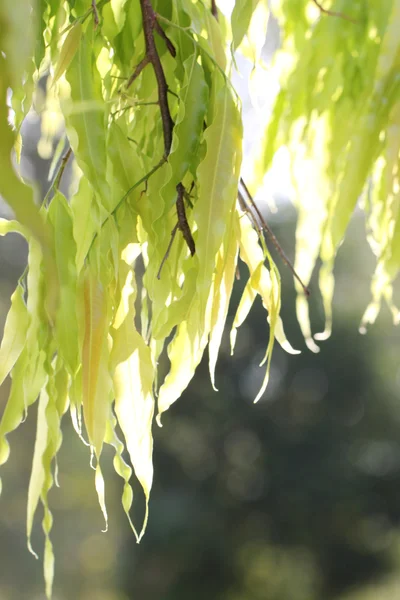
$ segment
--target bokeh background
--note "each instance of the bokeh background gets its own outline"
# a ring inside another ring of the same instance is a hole
[[[186,393],[164,416],[162,429],[154,425],[155,480],[151,498],[149,527],[143,541],[137,546],[121,506],[122,483],[113,471],[111,448],[103,454],[110,530],[102,534],[103,522],[94,488],[94,472],[90,469],[88,449],[77,438],[68,415],[63,419],[64,439],[58,459],[59,485],[49,493],[55,521],[52,534],[56,557],[55,600],[378,600],[400,599],[400,405],[399,330],[393,327],[389,311],[385,309],[365,336],[357,330],[369,297],[369,284],[375,261],[365,239],[365,224],[362,212],[357,210],[337,259],[333,334],[314,355],[305,346],[295,316],[295,292],[291,275],[280,262],[283,291],[282,316],[289,341],[303,353],[294,357],[275,347],[268,390],[257,405],[252,404],[265,372],[259,367],[268,339],[268,326],[260,303],[255,305],[250,317],[239,331],[235,355],[231,358],[228,333],[224,339],[217,371],[218,394],[211,389],[206,357]],[[25,423],[10,437],[11,457],[0,473],[3,483],[0,511],[0,600],[33,600],[45,598],[41,564],[26,549],[25,523],[27,491],[34,444],[36,408],[32,407]],[[293,258],[296,215],[288,197],[288,174],[281,165],[269,190],[280,210],[272,213],[266,204],[261,204],[266,216],[287,254]],[[48,151],[38,154],[41,117],[32,110],[23,128],[22,174],[36,185],[38,198],[45,194],[51,157]],[[3,326],[11,294],[26,262],[26,244],[17,235],[0,238],[0,319]],[[258,120],[247,91],[252,68],[240,61],[237,83],[243,94],[247,133],[246,148],[250,148]],[[311,312],[314,332],[323,329],[322,306],[315,279],[311,285]],[[245,265],[240,265],[242,276],[233,293],[228,331],[246,279]],[[279,41],[279,31],[271,20],[265,49],[267,61]],[[144,507],[141,489],[136,485],[133,516],[140,523]],[[33,537],[33,547],[42,557],[43,539],[39,515]],[[7,381],[0,390],[0,413],[6,401],[10,385]],[[63,180],[66,193],[70,174],[67,170]],[[2,216],[11,216],[4,204]]]

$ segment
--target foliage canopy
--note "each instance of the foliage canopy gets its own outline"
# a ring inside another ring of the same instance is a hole
[[[322,260],[320,283],[327,324],[320,340],[331,333],[334,259],[359,198],[367,214],[367,235],[378,262],[372,281],[372,300],[363,317],[363,327],[375,320],[383,299],[390,305],[396,323],[400,315],[392,300],[392,284],[400,267],[399,166],[400,89],[399,0],[330,3],[329,10],[315,0],[274,0],[271,7],[281,26],[282,45],[273,62],[280,75],[280,89],[253,160],[254,167],[247,185],[241,177],[242,139],[241,102],[231,82],[237,51],[253,61],[254,70],[263,69],[262,51],[269,8],[266,0],[236,0],[229,21],[212,2],[196,0],[22,0],[18,3],[3,0],[0,7],[0,192],[15,212],[15,220],[0,220],[0,235],[17,231],[29,244],[28,266],[12,296],[0,352],[0,382],[11,372],[12,388],[0,425],[0,464],[10,455],[6,436],[21,423],[29,407],[38,399],[37,432],[28,498],[27,531],[29,548],[33,520],[39,501],[43,504],[45,541],[44,564],[47,594],[51,596],[54,562],[50,535],[52,520],[47,498],[54,481],[53,465],[62,441],[61,419],[69,409],[76,432],[90,448],[100,506],[107,522],[104,487],[100,458],[105,442],[115,448],[114,468],[124,481],[122,504],[138,541],[144,532],[148,511],[138,532],[129,517],[133,494],[129,483],[133,469],[148,500],[152,483],[152,426],[156,403],[159,418],[188,386],[208,344],[211,382],[215,388],[215,368],[239,260],[247,265],[248,278],[231,330],[232,352],[238,330],[259,294],[267,314],[270,332],[265,355],[266,373],[258,400],[266,389],[274,339],[290,352],[296,352],[286,340],[280,316],[280,277],[263,236],[264,222],[251,196],[258,191],[280,147],[288,148],[299,216],[296,237],[297,315],[308,346],[317,351],[310,329],[306,289],[318,258]],[[37,81],[47,73],[47,95],[42,114],[42,142],[50,145],[58,122],[64,122],[66,134],[55,150],[52,188],[40,206],[13,168],[13,156],[19,157],[21,149],[20,127],[34,100]],[[68,201],[58,188],[66,164],[72,154],[76,162],[74,186]],[[166,351],[169,371],[161,381],[157,366]],[[124,461],[125,445],[132,466]],[[125,441],[117,437],[117,424]]]

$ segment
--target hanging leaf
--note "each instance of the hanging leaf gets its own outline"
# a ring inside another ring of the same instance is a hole
[[[64,74],[74,57],[78,49],[82,34],[82,25],[78,21],[69,31],[63,43],[53,77],[53,85],[57,82],[60,77]]]
[[[233,9],[231,20],[232,27],[233,49],[236,50],[240,45],[249,28],[252,15],[257,5],[259,0],[237,0]]]

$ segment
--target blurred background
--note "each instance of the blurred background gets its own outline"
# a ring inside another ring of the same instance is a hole
[[[154,426],[155,481],[150,502],[150,517],[146,536],[138,546],[121,507],[122,484],[113,470],[111,448],[103,454],[110,531],[102,534],[103,520],[97,501],[88,450],[77,438],[68,415],[63,419],[64,441],[58,458],[59,486],[49,493],[54,517],[52,536],[56,555],[55,600],[390,600],[400,597],[400,405],[399,330],[393,327],[389,311],[384,309],[375,325],[362,337],[357,328],[369,298],[369,285],[375,262],[365,239],[365,225],[362,213],[357,210],[337,259],[333,334],[314,355],[305,346],[295,316],[295,298],[292,277],[276,256],[282,275],[282,315],[288,340],[303,353],[291,357],[275,346],[269,387],[257,406],[252,404],[265,372],[258,366],[267,346],[268,328],[261,305],[257,302],[248,321],[240,328],[234,357],[230,357],[228,333],[224,339],[217,371],[218,394],[211,389],[206,355],[185,395],[164,415],[162,428]],[[27,491],[34,444],[36,407],[32,407],[25,423],[9,438],[12,456],[0,472],[3,482],[0,510],[0,600],[34,600],[44,598],[42,566],[26,549],[25,523]],[[293,258],[296,214],[287,196],[288,175],[281,166],[269,191],[280,209],[273,213],[263,204],[265,215],[287,254]],[[44,197],[52,152],[38,152],[40,116],[32,111],[24,125],[22,173],[37,186],[38,197]],[[0,320],[3,327],[12,291],[25,266],[26,244],[15,234],[0,239]],[[237,82],[243,93],[249,147],[257,120],[245,91],[251,70],[243,62]],[[323,329],[321,300],[314,281],[310,301],[314,332]],[[233,293],[228,332],[246,279],[246,269],[241,265],[242,276]],[[144,504],[139,485],[135,489],[133,516],[140,523]],[[39,517],[33,537],[34,549],[43,556],[43,537]],[[9,388],[7,381],[0,390],[0,413],[7,399]],[[269,35],[266,49],[272,53],[274,46]],[[2,207],[2,216],[9,216],[6,205]]]

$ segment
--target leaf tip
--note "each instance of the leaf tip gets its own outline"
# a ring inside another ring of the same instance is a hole
[[[27,541],[27,547],[29,552],[38,560],[39,558],[38,554],[34,551],[32,545],[31,546],[30,536]]]
[[[320,352],[320,347],[315,343],[313,338],[312,337],[309,337],[305,338],[306,345],[310,351],[316,354]],[[318,335],[317,333],[315,336],[316,339],[321,339],[317,337]]]

